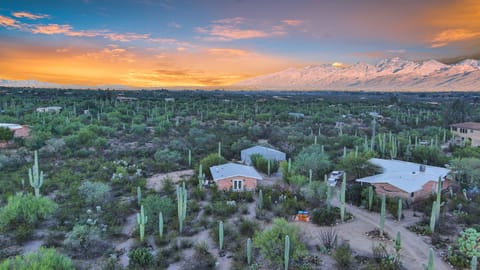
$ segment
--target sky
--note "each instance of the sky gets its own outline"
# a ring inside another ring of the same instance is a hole
[[[119,85],[134,87],[222,87],[253,77],[289,68],[317,64],[366,62],[373,63],[385,58],[398,57],[413,60],[434,59],[449,63],[469,58],[480,59],[480,1],[476,0],[390,0],[190,0],[2,0],[0,4],[0,79],[13,80],[35,80],[54,83],[92,86]]]

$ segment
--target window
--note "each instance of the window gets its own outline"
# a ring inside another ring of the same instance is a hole
[[[233,181],[233,185],[232,189],[235,191],[239,191],[243,190],[243,180],[241,179],[234,179]]]

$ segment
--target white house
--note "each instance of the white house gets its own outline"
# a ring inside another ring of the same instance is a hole
[[[264,158],[268,160],[272,160],[281,161],[286,160],[286,154],[280,151],[270,148],[262,146],[255,146],[242,150],[241,153],[241,161],[247,165],[251,165],[251,155],[255,154],[259,154]]]

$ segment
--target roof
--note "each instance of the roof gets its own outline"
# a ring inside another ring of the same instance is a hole
[[[384,169],[382,173],[376,175],[358,179],[355,181],[374,184],[375,183],[387,183],[409,193],[419,191],[428,181],[437,181],[439,177],[443,178],[451,171],[447,169],[440,167],[425,165],[425,171],[421,172],[419,171],[421,164],[397,160],[391,160],[372,158],[369,162]]]
[[[234,163],[226,163],[226,164],[215,166],[210,167],[210,171],[212,175],[214,181],[216,181],[230,177],[241,176],[249,177],[261,180],[262,178],[256,170],[252,167],[238,164]]]
[[[254,154],[259,153],[259,154],[266,153],[271,153],[282,154],[284,155],[286,153],[274,149],[262,146],[255,146],[242,150],[242,152],[250,154]]]
[[[9,123],[0,123],[0,127],[8,128],[12,130],[20,129],[24,127],[21,125]]]
[[[462,123],[452,124],[451,127],[462,128],[477,130],[480,130],[480,123],[476,122],[466,122]]]

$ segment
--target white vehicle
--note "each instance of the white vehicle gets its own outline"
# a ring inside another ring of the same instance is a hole
[[[344,173],[343,171],[332,171],[329,176],[329,178],[332,178],[336,180],[340,180],[341,176],[342,177]]]

